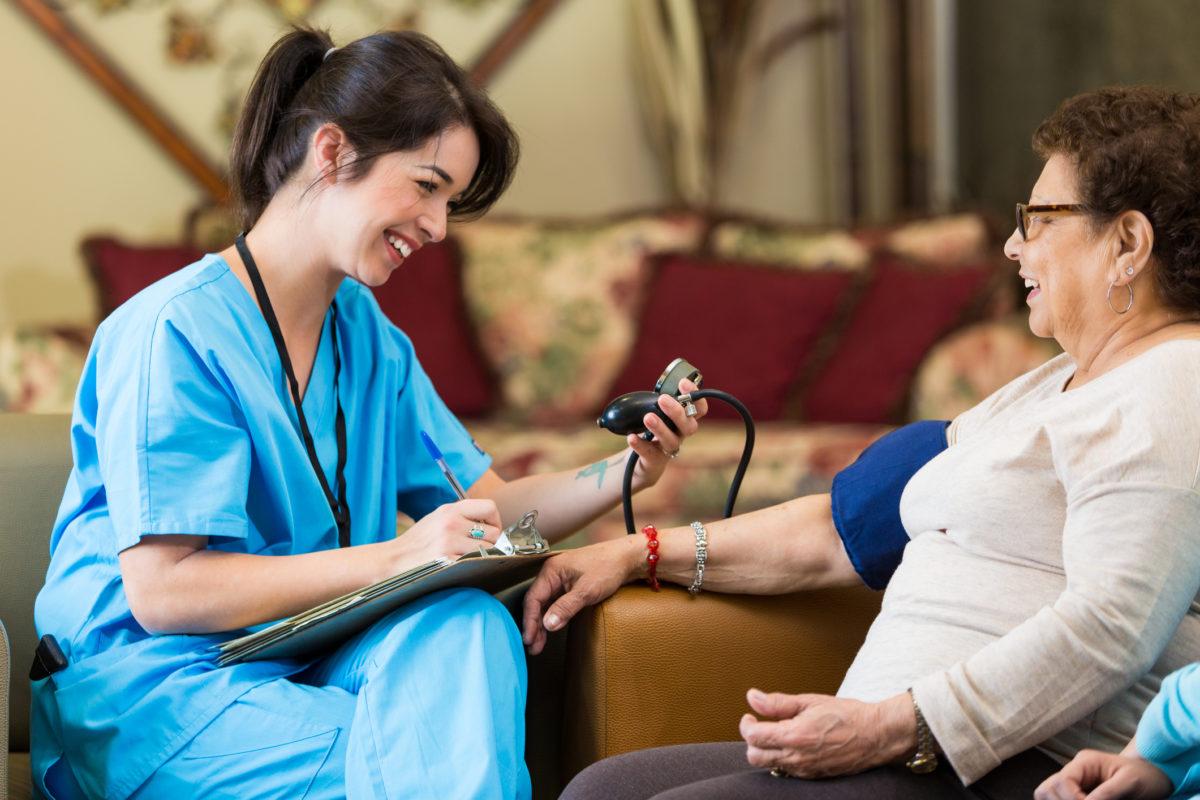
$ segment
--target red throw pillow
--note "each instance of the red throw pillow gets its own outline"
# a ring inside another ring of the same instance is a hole
[[[493,410],[497,396],[496,383],[482,355],[464,300],[460,260],[457,246],[451,239],[440,243],[426,246],[416,252],[381,286],[373,289],[382,311],[411,338],[416,352],[432,383],[451,411],[462,417],[480,417]]]
[[[827,328],[852,280],[852,273],[841,271],[804,271],[726,260],[707,260],[686,255],[669,255],[658,258],[630,360],[614,383],[609,399],[633,390],[650,390],[669,361],[682,356],[703,372],[705,387],[726,390],[744,403],[756,421],[781,419],[790,393],[821,333]],[[738,418],[737,412],[722,402],[712,402],[709,413],[715,418]]]
[[[203,250],[185,245],[144,247],[127,245],[112,237],[90,237],[81,242],[82,253],[97,289],[101,318],[107,317],[110,313],[142,289],[173,272],[199,260],[203,255]]]
[[[994,270],[988,265],[959,265],[943,269],[914,267],[888,255],[875,261],[873,275],[828,360],[812,383],[802,393],[800,407],[804,421],[836,423],[889,423],[901,421],[911,381],[925,355],[937,341],[963,321],[989,283]]]

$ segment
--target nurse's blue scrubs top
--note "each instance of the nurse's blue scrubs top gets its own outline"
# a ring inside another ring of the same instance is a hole
[[[38,633],[56,635],[70,663],[66,669],[34,685],[32,767],[39,787],[47,770],[63,755],[83,788],[96,797],[125,798],[237,697],[259,684],[296,672],[302,662],[256,662],[217,668],[211,646],[237,635],[149,635],[132,616],[119,570],[118,553],[152,534],[207,535],[209,549],[265,555],[297,554],[338,548],[338,534],[333,515],[302,444],[294,406],[270,331],[258,307],[221,257],[211,255],[142,291],[100,325],[83,371],[72,420],[73,467],[52,535],[50,569],[34,610]],[[410,340],[384,317],[369,290],[348,279],[337,291],[341,397],[347,424],[348,458],[345,471],[354,545],[393,539],[398,509],[417,519],[455,497],[419,442],[419,431],[428,430],[465,486],[475,482],[491,463],[439,398],[415,356]],[[328,314],[303,404],[330,487],[335,485],[333,358]]]

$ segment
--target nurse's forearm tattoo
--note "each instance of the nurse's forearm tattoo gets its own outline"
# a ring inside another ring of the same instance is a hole
[[[595,475],[597,479],[597,489],[602,488],[603,483],[607,472],[610,467],[616,467],[624,463],[626,457],[623,455],[619,455],[613,459],[595,462],[582,470],[576,475],[576,480],[578,480]]]

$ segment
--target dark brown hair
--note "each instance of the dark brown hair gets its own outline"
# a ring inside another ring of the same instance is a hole
[[[334,46],[328,32],[296,27],[273,44],[257,71],[236,126],[231,153],[231,181],[242,227],[249,231],[271,198],[304,160],[312,133],[323,123],[335,123],[344,131],[356,155],[352,162],[343,166],[353,180],[364,176],[377,157],[391,152],[414,149],[449,128],[462,125],[474,130],[480,146],[480,162],[471,182],[449,211],[454,218],[474,218],[490,208],[510,184],[519,155],[518,139],[501,112],[454,61],[430,38],[414,32],[385,32],[371,35],[329,52]]]
[[[1200,95],[1180,93],[1158,87],[1108,87],[1067,99],[1033,134],[1033,149],[1044,161],[1056,153],[1068,156],[1076,168],[1080,201],[1097,226],[1108,222],[1124,211],[1138,210],[1148,218],[1154,230],[1153,256],[1158,263],[1154,275],[1163,302],[1190,313],[1200,312]]]

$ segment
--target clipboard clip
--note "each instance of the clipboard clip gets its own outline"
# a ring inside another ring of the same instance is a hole
[[[537,509],[525,513],[519,521],[505,528],[494,545],[487,550],[496,551],[504,555],[527,555],[544,553],[551,548],[536,527]],[[483,555],[495,555],[495,552],[482,552]]]

